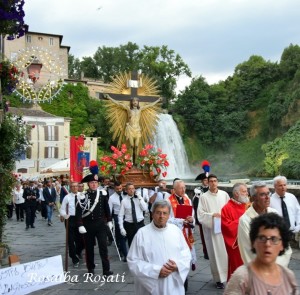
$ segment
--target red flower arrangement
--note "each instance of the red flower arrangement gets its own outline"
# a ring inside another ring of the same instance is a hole
[[[8,61],[4,61],[0,62],[0,77],[1,81],[2,93],[8,95],[12,93],[15,89],[18,83],[18,79],[19,73],[18,69],[10,62]]]
[[[144,170],[150,171],[150,175],[154,177],[154,171],[156,171],[158,179],[161,173],[163,177],[166,177],[167,173],[167,171],[162,172],[162,170],[166,170],[166,167],[170,166],[169,165],[169,163],[167,159],[167,154],[163,154],[161,149],[159,149],[155,150],[153,145],[146,145],[139,154],[137,158],[137,163],[140,168]]]
[[[131,155],[127,152],[127,148],[125,144],[122,144],[121,149],[116,148],[118,147],[111,146],[111,151],[112,149],[113,153],[111,156],[105,156],[101,157],[100,162],[100,169],[102,174],[106,175],[110,175],[119,174],[123,175],[129,170],[132,168],[133,164],[131,160]]]

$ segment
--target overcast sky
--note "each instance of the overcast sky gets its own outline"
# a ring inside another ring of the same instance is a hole
[[[180,55],[190,68],[194,76],[203,75],[209,83],[217,82],[232,74],[236,65],[247,60],[253,54],[263,56],[266,60],[279,61],[283,50],[291,43],[300,44],[300,0],[126,0],[25,0],[25,21],[29,26],[30,31],[63,35],[63,44],[71,47],[70,53],[79,58],[93,55],[99,46],[118,46],[130,41],[140,45],[157,46],[166,45]],[[181,77],[178,84],[180,90],[189,83],[187,78]]]

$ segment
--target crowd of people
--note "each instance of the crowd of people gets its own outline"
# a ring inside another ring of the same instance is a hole
[[[184,180],[175,179],[171,190],[167,189],[165,180],[160,180],[156,188],[136,188],[133,183],[127,183],[125,187],[118,182],[112,184],[108,178],[102,179],[96,174],[89,174],[80,182],[63,182],[47,180],[42,183],[31,181],[27,183],[17,183],[12,195],[12,203],[15,208],[17,220],[21,222],[25,219],[26,229],[35,228],[36,209],[47,222],[48,226],[52,226],[53,209],[58,210],[61,220],[65,222],[68,240],[68,254],[72,261],[74,267],[78,267],[84,252],[87,271],[94,276],[95,270],[95,245],[97,245],[101,259],[103,276],[113,275],[108,254],[108,245],[114,240],[121,260],[126,262],[135,280],[135,294],[184,294],[188,288],[188,275],[190,270],[195,270],[197,258],[194,236],[195,226],[199,226],[203,255],[209,261],[212,277],[217,289],[225,289],[225,294],[298,294],[297,283],[294,275],[288,268],[292,250],[289,244],[291,233],[298,233],[300,229],[300,207],[297,198],[292,194],[287,192],[287,179],[283,176],[274,177],[274,193],[270,192],[269,186],[263,182],[256,182],[250,188],[249,197],[247,185],[239,182],[233,186],[232,197],[218,188],[218,178],[215,174],[202,173],[197,178],[201,182],[192,199],[187,195]],[[150,224],[145,224],[145,214],[150,214]],[[9,218],[13,214],[8,210]]]

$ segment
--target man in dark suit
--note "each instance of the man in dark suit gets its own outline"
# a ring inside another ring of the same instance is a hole
[[[43,190],[43,195],[47,206],[47,210],[48,226],[52,226],[52,219],[53,209],[55,205],[56,197],[56,191],[54,187],[52,186],[52,182],[51,180],[47,180],[46,182],[46,186]]]
[[[110,264],[108,256],[107,242],[106,225],[108,225],[109,229],[112,229],[112,220],[108,203],[107,191],[103,189],[98,189],[99,183],[98,184],[99,179],[97,174],[89,174],[82,179],[81,183],[88,183],[88,189],[83,196],[77,198],[76,209],[76,218],[79,232],[83,235],[85,241],[86,253],[86,262],[89,273],[94,274],[95,265],[94,260],[94,254],[95,238],[97,241],[102,264],[103,275],[108,276],[114,274],[110,269]]]
[[[30,182],[29,186],[25,188],[23,193],[23,197],[25,201],[26,221],[26,230],[30,229],[29,228],[30,225],[32,227],[30,228],[35,228],[34,223],[35,219],[35,215],[37,206],[37,200],[39,196],[38,190],[34,185],[34,181],[30,181]]]

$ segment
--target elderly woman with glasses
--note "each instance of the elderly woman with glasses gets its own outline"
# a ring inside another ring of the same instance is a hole
[[[277,256],[281,256],[289,246],[290,232],[282,217],[275,213],[265,213],[253,219],[250,226],[250,237],[252,252],[256,254],[255,259],[247,265],[240,266],[234,273],[227,285],[224,294],[227,295],[239,295],[246,294],[251,295],[258,294],[262,295],[289,294],[299,294],[297,288],[297,284],[294,273],[287,268],[276,263]]]

